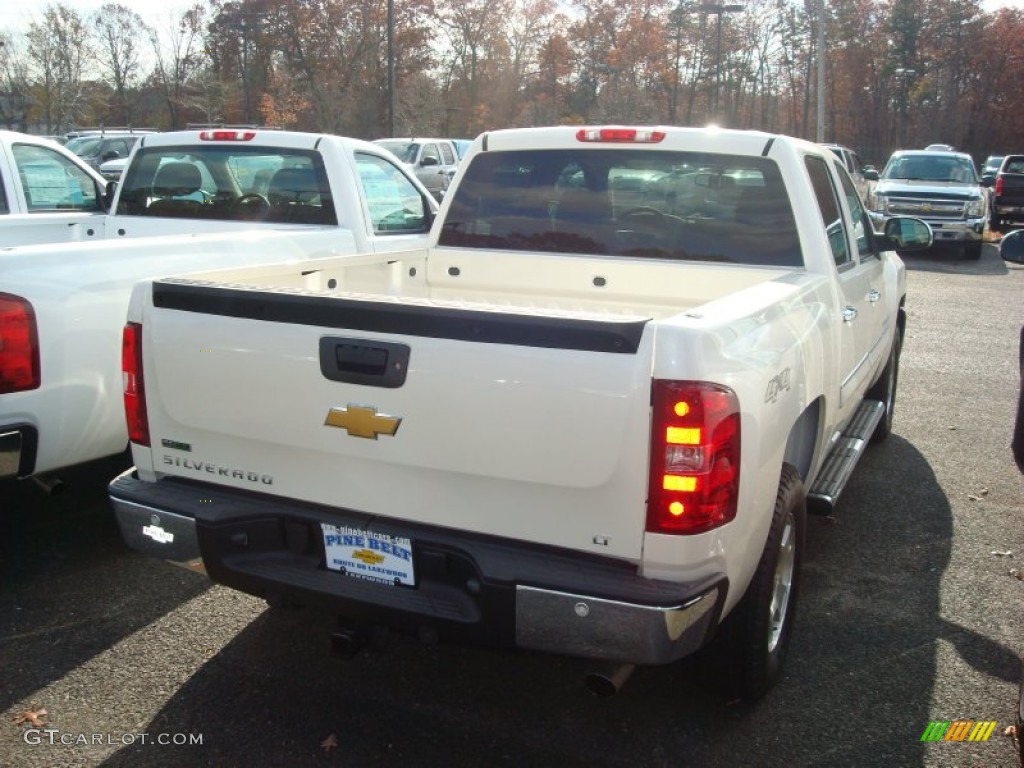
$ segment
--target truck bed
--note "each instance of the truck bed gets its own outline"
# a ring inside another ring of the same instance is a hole
[[[513,254],[498,252],[451,252],[435,249],[428,260],[425,250],[407,252],[400,257],[371,255],[318,260],[314,268],[300,264],[210,272],[195,276],[165,280],[160,283],[262,292],[308,294],[444,307],[470,307],[476,310],[577,317],[663,319],[730,296],[749,290],[771,290],[772,281],[793,271],[789,268],[756,267],[645,260],[644,270],[635,270],[635,260]]]
[[[217,481],[313,502],[331,498],[339,506],[408,521],[432,522],[636,560],[641,554],[646,489],[650,384],[658,322],[720,301],[716,321],[743,315],[795,290],[793,285],[772,281],[786,270],[652,262],[639,271],[617,261],[560,256],[441,252],[362,257],[155,280],[152,286],[153,315],[142,321],[160,354],[150,364],[146,383],[153,428],[153,465],[158,472],[202,480],[213,466]],[[399,439],[352,440],[344,429],[325,429],[333,415],[358,408],[406,418]],[[233,477],[220,469],[240,467],[255,477],[273,476],[272,484]],[[401,369],[400,381],[388,382],[393,359]],[[445,510],[422,507],[419,498],[431,498]],[[191,447],[185,453],[172,447],[183,441]],[[281,392],[303,393],[282,401]]]

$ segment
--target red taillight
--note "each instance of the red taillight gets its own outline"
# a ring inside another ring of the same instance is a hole
[[[994,190],[994,195],[1001,195],[1003,192],[1003,186],[1004,178],[1001,176],[997,176],[995,181]]]
[[[227,130],[206,130],[200,132],[199,137],[201,141],[250,141],[254,139],[256,134],[255,131]]]
[[[37,329],[34,311],[30,302],[18,296],[0,293],[0,394],[37,389],[40,385],[40,364]]]
[[[662,380],[654,380],[652,390],[652,427],[650,473],[646,531],[669,534],[695,534],[713,529],[734,519],[737,509],[740,461],[740,420],[738,400],[733,390],[708,383]]]
[[[657,143],[662,141],[666,135],[665,131],[650,129],[626,128],[582,128],[577,131],[576,137],[578,141],[585,142],[612,143]]]
[[[129,323],[124,326],[122,348],[122,361],[124,404],[129,438],[132,442],[145,446],[150,445],[142,365],[142,326],[137,323]]]

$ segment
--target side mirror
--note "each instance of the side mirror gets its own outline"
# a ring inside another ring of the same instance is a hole
[[[988,175],[984,175],[981,179],[980,184],[984,187],[991,187],[994,185],[995,179],[993,176]]]
[[[440,164],[437,158],[432,156],[426,156],[419,162],[422,167],[436,166]]]
[[[862,172],[864,178],[869,181],[879,181],[879,174],[877,170],[873,168],[865,167]]]
[[[120,153],[116,150],[109,150],[102,154],[102,161],[107,161],[113,159],[120,158]]]
[[[1014,230],[1003,237],[999,244],[999,253],[1002,259],[1010,262],[1024,264],[1024,230]]]
[[[914,251],[925,250],[933,245],[933,233],[930,226],[923,220],[911,217],[897,216],[885,221],[883,232],[875,236],[881,250]]]

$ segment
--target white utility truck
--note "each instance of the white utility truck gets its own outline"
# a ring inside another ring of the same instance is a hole
[[[16,245],[56,242],[81,241],[103,231],[103,223],[113,190],[100,174],[79,157],[50,139],[7,130],[0,130],[0,249]]]
[[[141,278],[205,269],[422,248],[438,206],[424,186],[389,152],[371,143],[338,136],[270,130],[190,130],[148,135],[137,141],[113,200],[113,213],[72,223],[107,233],[93,240],[20,246],[0,249],[0,478],[33,476],[52,488],[53,470],[125,451],[128,441],[121,398],[121,335],[132,287]]]
[[[921,220],[894,217],[877,235],[845,169],[830,149],[767,133],[669,127],[555,127],[495,131],[478,136],[442,205],[427,245],[412,251],[212,272],[142,282],[134,290],[124,334],[124,396],[135,465],[108,489],[127,544],[163,559],[201,558],[212,580],[278,603],[310,604],[343,618],[337,641],[351,646],[377,625],[458,641],[552,652],[594,660],[593,689],[613,691],[635,665],[667,664],[717,639],[729,651],[738,694],[756,698],[777,678],[792,630],[802,560],[806,509],[831,510],[866,444],[891,430],[906,295],[904,266],[893,250],[928,247],[932,233]]]

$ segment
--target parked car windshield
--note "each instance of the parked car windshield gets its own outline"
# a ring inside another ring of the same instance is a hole
[[[392,153],[403,162],[407,163],[411,163],[415,162],[420,144],[415,142],[395,141],[378,141],[376,143]]]
[[[767,158],[696,153],[621,149],[596,151],[570,149],[491,152],[478,155],[468,165],[452,199],[439,240],[442,246],[709,261],[785,266],[804,264],[792,210],[778,166]]]
[[[993,175],[998,172],[1003,160],[1004,156],[989,156],[986,160],[982,171],[983,175]]]
[[[91,156],[98,153],[102,139],[91,137],[83,137],[70,140],[65,146],[68,150],[80,156]]]
[[[891,180],[895,179],[910,180],[969,183],[977,183],[977,177],[973,162],[964,157],[948,154],[936,154],[932,155],[896,155],[891,158],[881,176],[882,180]]]

